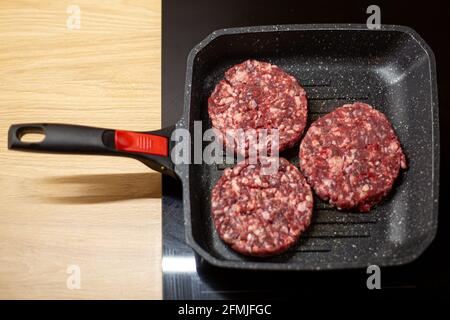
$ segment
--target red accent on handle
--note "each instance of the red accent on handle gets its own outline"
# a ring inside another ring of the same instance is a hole
[[[168,140],[166,137],[143,133],[126,131],[116,130],[115,133],[115,143],[116,149],[124,151],[131,152],[143,153],[168,157]]]

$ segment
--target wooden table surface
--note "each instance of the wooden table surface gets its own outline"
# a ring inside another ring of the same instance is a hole
[[[118,298],[157,299],[162,297],[161,257],[161,174],[152,171],[139,162],[131,159],[109,157],[36,154],[7,150],[7,129],[12,123],[47,122],[78,124],[133,130],[152,130],[160,128],[161,62],[161,6],[159,0],[70,0],[58,0],[14,1],[0,1],[0,276],[0,299],[73,299],[113,299]]]

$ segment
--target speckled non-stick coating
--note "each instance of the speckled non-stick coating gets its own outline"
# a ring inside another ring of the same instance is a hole
[[[192,129],[193,121],[202,121],[204,131],[210,127],[207,109],[207,100],[214,87],[229,67],[247,59],[256,59],[276,64],[295,77],[307,91],[309,110],[309,122],[343,104],[359,101],[374,105],[389,118],[397,133],[409,162],[409,170],[400,176],[389,197],[368,214],[336,211],[320,201],[316,201],[312,224],[307,234],[289,251],[279,256],[261,259],[244,257],[236,253],[220,240],[211,221],[210,206],[210,191],[222,173],[223,167],[216,165],[177,165],[176,170],[183,183],[185,217],[187,241],[202,258],[215,266],[251,269],[290,270],[332,269],[364,267],[371,264],[392,265],[407,263],[418,257],[433,240],[437,225],[439,153],[436,76],[433,52],[412,29],[398,26],[384,26],[379,30],[368,30],[365,25],[291,25],[228,29],[214,32],[192,50],[188,60],[184,116],[176,126]],[[281,155],[298,165],[298,145]]]

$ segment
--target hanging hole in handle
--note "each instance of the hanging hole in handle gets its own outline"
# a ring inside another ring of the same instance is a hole
[[[20,141],[20,142],[27,143],[38,143],[42,142],[45,138],[45,131],[43,128],[39,127],[28,127],[26,128],[22,128],[17,132],[17,136]]]

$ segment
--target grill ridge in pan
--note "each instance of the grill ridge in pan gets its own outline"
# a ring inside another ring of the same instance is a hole
[[[363,25],[294,25],[225,29],[213,33],[192,50],[188,59],[184,116],[177,125],[191,127],[194,121],[202,120],[204,131],[210,127],[207,110],[207,98],[228,67],[251,58],[276,64],[297,78],[308,94],[309,123],[338,106],[360,100],[372,105],[387,115],[399,137],[409,162],[409,170],[400,174],[391,194],[368,214],[336,210],[316,197],[312,225],[295,246],[283,254],[268,258],[245,257],[233,251],[219,239],[210,216],[210,192],[225,167],[220,165],[193,165],[176,169],[183,181],[184,205],[187,241],[205,260],[214,265],[225,267],[253,269],[297,270],[349,268],[363,267],[371,264],[392,265],[407,263],[418,257],[433,240],[437,225],[439,145],[438,137],[437,94],[434,56],[430,49],[414,31],[406,27],[384,25],[381,30],[369,30]],[[298,146],[281,154],[298,166]]]

